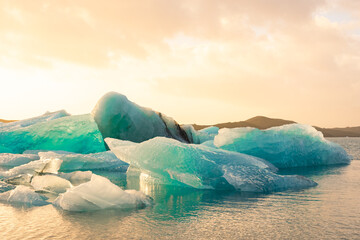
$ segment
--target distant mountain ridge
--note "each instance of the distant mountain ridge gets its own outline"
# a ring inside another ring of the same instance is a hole
[[[193,124],[194,128],[198,130],[211,126],[216,126],[220,128],[226,128],[247,127],[251,127],[261,129],[266,129],[271,127],[280,126],[288,124],[296,123],[296,122],[289,120],[270,118],[262,116],[257,116],[244,121],[234,122],[221,123],[213,125],[201,125]],[[353,127],[337,128],[323,128],[314,126],[317,130],[322,132],[325,137],[360,137],[360,126]],[[0,119],[0,122],[5,123],[13,122],[17,120],[10,120]]]
[[[211,126],[215,126],[221,128],[226,128],[247,127],[251,127],[261,129],[266,129],[271,127],[280,126],[288,124],[296,123],[296,122],[289,120],[270,118],[262,116],[257,116],[244,121],[234,122],[221,123],[213,125],[201,125],[193,124],[194,128],[198,130]],[[323,128],[314,126],[317,130],[322,132],[325,137],[360,137],[360,126],[355,127],[337,128]]]
[[[0,119],[0,122],[5,123],[13,122],[17,120],[10,120]]]

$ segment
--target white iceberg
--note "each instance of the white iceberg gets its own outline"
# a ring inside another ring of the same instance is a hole
[[[67,180],[58,176],[54,175],[43,175],[39,176],[34,176],[31,181],[31,186],[37,191],[42,191],[57,194],[66,192],[66,190],[72,187],[72,184]]]
[[[282,126],[270,128],[266,130],[261,130],[254,128],[247,127],[245,128],[221,129],[214,140],[214,145],[222,149],[243,153],[262,158],[270,162],[279,168],[299,167],[320,165],[343,164],[350,164],[350,158],[344,149],[339,145],[329,141],[323,137],[323,134],[311,126],[298,124],[290,124]]]
[[[75,186],[79,185],[86,182],[90,181],[92,176],[92,172],[90,171],[74,171],[76,172],[64,173],[59,173],[59,176],[66,179],[71,182],[72,185]]]
[[[69,189],[64,193],[59,195],[53,204],[58,207],[68,211],[90,211],[111,208],[135,208],[144,207],[151,204],[151,199],[143,193],[132,190],[124,190],[112,183],[106,178],[93,174],[90,181]]]
[[[203,145],[185,144],[169,138],[158,137],[141,143],[136,143],[108,138],[104,140],[115,154],[124,161],[130,163],[130,169],[137,168],[141,170],[141,172],[163,184],[172,185],[181,185],[201,189],[233,190],[253,192],[261,192],[280,191],[290,189],[295,189],[315,186],[316,183],[306,178],[295,176],[282,176],[275,174],[276,168],[270,163],[261,159],[247,155],[208,147]],[[286,181],[294,183],[292,184],[285,184]]]

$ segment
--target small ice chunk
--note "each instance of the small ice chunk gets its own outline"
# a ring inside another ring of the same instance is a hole
[[[30,188],[25,186],[19,185],[21,186],[18,186],[14,189],[0,194],[0,201],[5,201],[11,203],[23,203],[35,206],[40,206],[49,204],[44,197],[39,194],[35,192]]]
[[[57,174],[62,162],[62,160],[55,158],[51,159],[43,159],[32,161],[26,164],[15,167],[3,173],[2,173],[5,177],[9,177],[16,176],[22,174],[31,174],[29,175],[43,174],[48,173]]]
[[[8,166],[12,167],[21,165],[25,164],[34,160],[38,160],[39,158],[40,157],[36,154],[18,154],[4,153],[0,153],[0,165],[3,166]]]
[[[107,152],[102,152],[90,154],[63,153],[47,152],[40,152],[39,155],[41,159],[56,159],[54,158],[60,159],[63,161],[59,171],[89,170],[106,170],[119,169],[120,165],[124,167],[124,171],[126,171],[128,164],[118,159],[115,154],[110,151],[105,151]]]
[[[11,184],[16,185],[20,185],[31,186],[31,184],[30,183],[33,176],[33,175],[26,173],[24,174],[20,174],[16,176],[14,176],[4,179],[5,182]]]
[[[15,187],[14,185],[6,183],[7,182],[0,181],[0,193],[1,193],[14,189]]]
[[[68,211],[90,211],[111,208],[132,208],[145,207],[151,203],[151,199],[141,192],[133,191],[125,191],[111,182],[106,178],[93,174],[90,181],[69,189],[64,193],[59,195],[59,197],[54,201],[54,205]]]
[[[31,181],[31,184],[33,188],[37,191],[43,191],[57,194],[65,192],[67,189],[72,187],[72,184],[67,180],[58,176],[54,175],[43,175],[41,176],[34,176]]]
[[[86,182],[90,181],[92,176],[92,172],[90,171],[74,171],[76,172],[65,173],[61,173],[59,174],[61,177],[66,179],[70,181],[73,186],[76,186]]]

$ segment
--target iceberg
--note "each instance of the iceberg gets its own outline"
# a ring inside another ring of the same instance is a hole
[[[116,139],[106,138],[105,141],[117,157],[130,164],[130,169],[140,169],[140,177],[149,179],[153,179],[159,183],[167,185],[177,185],[201,189],[232,190],[252,192],[263,192],[280,191],[290,189],[299,189],[314,186],[317,184],[311,180],[298,176],[281,176],[274,173],[277,169],[270,163],[262,159],[244,154],[208,147],[203,145],[189,144],[185,144],[176,140],[162,137],[157,137],[141,143],[136,143]]]
[[[40,176],[34,176],[31,181],[31,185],[34,189],[36,191],[40,191],[47,192],[55,194],[64,193],[68,189],[72,187],[72,184],[67,180],[58,176],[54,175],[44,175]]]
[[[30,162],[34,160],[38,160],[39,158],[38,154],[18,154],[4,153],[0,153],[0,166],[7,166],[12,167],[22,165]]]
[[[14,189],[0,194],[0,201],[5,201],[11,203],[21,203],[30,205],[35,206],[41,206],[49,204],[46,200],[46,198],[37,193],[29,187],[23,186],[19,185],[21,186],[18,186]]]
[[[121,169],[124,173],[127,170],[128,164],[118,159],[115,154],[110,151],[101,152],[97,153],[89,154],[83,154],[55,152],[40,152],[39,155],[41,159],[58,159],[62,160],[62,165],[61,163],[60,171],[64,171],[87,170],[115,170],[120,171]]]
[[[112,208],[139,208],[147,206],[151,204],[151,199],[141,192],[133,190],[124,190],[112,183],[106,178],[93,174],[90,181],[69,189],[64,193],[59,195],[55,200],[53,204],[58,207],[68,211],[91,211]]]
[[[5,123],[1,124],[0,127],[0,131],[11,131],[25,127],[27,127],[38,123],[45,122],[56,119],[61,118],[67,116],[71,116],[64,110],[59,110],[61,111],[52,112],[48,112],[40,116],[13,122]]]
[[[344,149],[339,145],[325,139],[321,133],[311,126],[299,124],[291,124],[282,126],[270,128],[266,130],[261,130],[249,127],[243,128],[223,129],[219,130],[219,134],[214,139],[214,145],[222,149],[247,154],[265,159],[279,168],[299,167],[320,165],[343,164],[350,164],[350,158]]]
[[[191,142],[185,130],[181,128],[179,124],[171,118],[161,113],[140,106],[128,100],[126,96],[114,92],[110,92],[103,96],[98,102],[92,112],[92,114],[104,139],[108,137],[136,142],[141,142],[157,136],[162,136],[176,139],[183,142]]]
[[[84,114],[86,115],[69,116],[63,117],[53,120],[38,123],[25,127],[23,127],[13,130],[0,131],[0,148],[7,149],[11,153],[22,153],[26,150],[34,150],[38,149],[51,150],[60,150],[79,153],[92,153],[105,151],[105,145],[100,132],[94,120],[90,114]]]
[[[20,174],[13,176],[5,178],[4,181],[9,184],[14,185],[19,185],[30,186],[31,188],[31,181],[33,177],[33,175],[28,173],[23,173],[25,174]]]

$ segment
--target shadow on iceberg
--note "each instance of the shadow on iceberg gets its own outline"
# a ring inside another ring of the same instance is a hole
[[[301,176],[282,176],[275,173],[276,169],[271,163],[253,156],[213,148],[201,145],[189,144],[185,144],[172,139],[161,137],[157,137],[141,143],[137,143],[108,138],[104,140],[117,157],[130,164],[130,168],[139,168],[141,173],[139,177],[148,178],[160,184],[170,185],[185,186],[200,189],[233,190],[245,192],[257,192],[264,193],[294,189],[299,189],[316,186],[316,182]]]
[[[194,129],[190,125],[182,127],[173,119],[161,113],[154,111],[151,109],[142,107],[128,100],[126,96],[115,92],[109,92],[100,99],[93,110],[92,114],[104,139],[108,137],[136,142],[141,142],[155,137],[160,136],[176,139],[182,142],[190,143],[194,143],[193,135]]]

